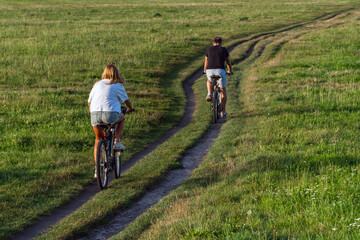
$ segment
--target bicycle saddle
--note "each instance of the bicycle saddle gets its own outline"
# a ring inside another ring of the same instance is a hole
[[[221,76],[217,75],[212,75],[211,78],[217,80],[221,78]]]

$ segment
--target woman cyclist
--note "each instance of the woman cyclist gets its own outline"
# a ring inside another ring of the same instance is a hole
[[[98,143],[103,137],[103,128],[99,125],[108,124],[115,124],[115,143],[114,150],[126,150],[120,140],[125,124],[125,118],[123,113],[121,113],[121,103],[125,103],[128,112],[132,111],[132,105],[128,97],[124,87],[125,80],[121,75],[115,65],[111,64],[105,67],[105,69],[101,77],[101,80],[95,83],[90,93],[88,101],[89,109],[91,116],[91,123],[96,136],[94,151],[94,160],[96,157],[96,151]]]

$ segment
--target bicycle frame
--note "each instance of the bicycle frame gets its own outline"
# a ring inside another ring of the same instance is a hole
[[[109,152],[109,157],[112,163],[112,161],[115,155],[115,152],[113,148],[114,146],[115,127],[115,125],[104,125],[103,128],[104,134],[104,138],[108,152]],[[121,107],[122,112],[125,116],[126,110],[128,108],[122,107]]]
[[[104,128],[104,138],[107,149],[109,151],[109,155],[110,159],[113,157],[114,153],[113,149],[114,141],[115,131],[115,127],[113,126],[109,126],[106,128]]]
[[[100,190],[106,189],[108,181],[108,174],[112,171],[114,171],[114,177],[119,179],[121,171],[121,152],[123,151],[114,150],[115,125],[105,124],[107,125],[102,125],[103,131],[103,138],[99,141],[96,155],[95,160],[96,164],[97,182]],[[122,107],[123,114],[127,113],[126,112],[126,108]]]

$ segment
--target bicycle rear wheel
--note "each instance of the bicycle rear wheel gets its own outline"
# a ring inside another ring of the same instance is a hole
[[[218,98],[217,103],[218,108],[217,106],[217,118],[220,119],[221,117],[222,106],[221,103],[221,95],[219,92],[217,95]]]
[[[217,122],[218,106],[218,95],[216,91],[213,92],[212,101],[212,122],[215,123]]]
[[[101,190],[106,189],[108,181],[107,170],[108,172],[108,153],[106,147],[105,142],[102,138],[98,144],[97,148],[96,161],[96,162],[97,182],[100,189]]]
[[[119,178],[121,173],[121,153],[122,152],[118,151],[116,153],[115,151],[114,166],[114,176],[115,178]]]

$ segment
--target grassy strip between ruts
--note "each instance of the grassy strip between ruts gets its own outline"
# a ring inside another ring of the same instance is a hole
[[[113,239],[278,239],[294,238],[307,239],[358,239],[360,223],[359,194],[360,170],[359,159],[360,155],[359,112],[359,59],[358,50],[360,46],[359,11],[353,11],[350,15],[344,14],[333,19],[270,37],[265,37],[256,44],[251,58],[235,67],[236,72],[229,86],[229,99],[229,108],[230,115],[219,137],[203,163],[183,185],[145,213]],[[247,51],[239,48],[241,54]]]
[[[194,171],[194,176],[185,181],[185,183],[175,190],[153,207],[137,218],[135,221],[128,225],[128,227],[117,235],[110,239],[136,239],[140,237],[143,232],[153,224],[166,213],[168,207],[172,208],[173,203],[179,201],[184,197],[186,198],[189,194],[189,190],[194,191],[190,189],[203,186],[207,186],[209,182],[212,178],[212,176],[205,176],[207,177],[200,176],[195,172],[198,172],[200,168]],[[247,52],[250,48],[253,42],[250,42],[245,44],[238,46],[235,51],[231,53],[231,56],[234,61],[238,61],[239,59],[243,59]],[[198,95],[202,93],[201,89],[202,87],[201,82],[197,82],[195,86],[195,91]],[[235,76],[228,79],[228,84],[233,80]],[[170,225],[172,222],[170,219]],[[185,206],[180,206],[181,208]],[[238,40],[234,41],[237,42]]]

